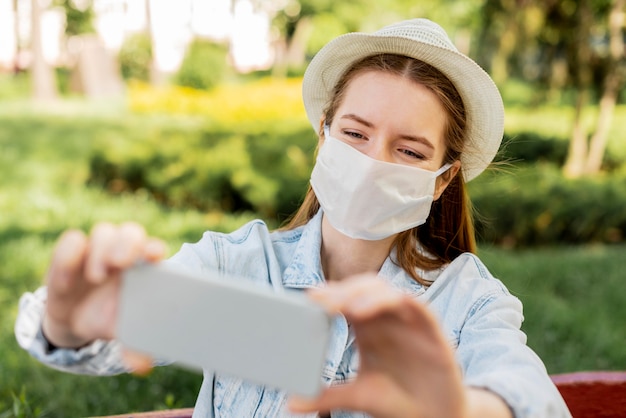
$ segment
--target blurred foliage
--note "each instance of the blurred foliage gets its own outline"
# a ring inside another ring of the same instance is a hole
[[[242,124],[253,125],[283,121],[306,122],[305,113],[301,97],[301,79],[278,80],[270,78],[264,78],[247,83],[218,85],[214,90],[207,92],[186,88],[175,87],[155,88],[143,83],[130,83],[129,88],[128,102],[131,110],[138,113],[155,114],[193,115],[205,117],[208,122],[216,122],[226,126],[236,126]]]
[[[209,90],[215,87],[223,80],[228,68],[228,49],[226,45],[203,39],[196,38],[188,45],[186,53],[182,63],[174,79],[175,83],[180,86],[203,90]]]
[[[564,179],[558,169],[548,164],[539,163],[510,169],[506,172],[493,171],[480,177],[470,184],[472,200],[479,215],[476,224],[477,233],[481,242],[489,242],[511,247],[522,247],[561,243],[575,244],[595,242],[622,242],[626,236],[626,213],[623,209],[626,205],[626,173],[620,173],[610,176],[572,180]]]
[[[93,4],[93,0],[82,0],[78,1],[74,0],[54,0],[55,4],[63,8],[65,12],[65,32],[66,36],[72,36],[90,33],[94,33],[95,31],[93,24],[94,15]]]
[[[140,190],[147,192],[159,202],[172,208],[191,208],[205,211],[233,213],[251,211],[266,219],[284,219],[297,208],[307,186],[315,143],[313,132],[305,125],[284,123],[280,129],[270,128],[268,124],[252,128],[248,125],[229,129],[215,125],[208,125],[195,132],[156,132],[149,130],[131,139],[125,138],[118,142],[107,141],[98,144],[90,160],[90,174],[89,183],[116,193]]]
[[[60,94],[65,95],[69,94],[71,90],[70,83],[71,85],[71,75],[72,69],[65,67],[56,67],[55,70],[57,89]]]
[[[123,78],[127,80],[134,80],[149,81],[152,62],[152,43],[149,35],[145,33],[136,33],[126,38],[119,51],[118,58],[121,73]]]
[[[26,72],[20,72],[16,74],[10,73],[0,73],[0,102],[5,101],[20,99],[27,97],[31,94],[31,83],[30,74]]]

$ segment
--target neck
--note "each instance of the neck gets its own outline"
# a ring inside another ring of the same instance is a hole
[[[390,253],[396,235],[384,239],[374,241],[355,239],[346,236],[333,228],[324,216],[322,220],[322,236],[321,259],[323,271],[327,281],[335,281],[343,279],[356,274],[371,272],[377,273]]]

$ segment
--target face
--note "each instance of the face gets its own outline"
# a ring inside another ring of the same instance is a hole
[[[361,152],[375,159],[392,163],[414,166],[431,171],[436,171],[442,166],[446,148],[444,136],[447,115],[437,96],[425,87],[402,77],[378,71],[369,71],[358,75],[349,82],[343,99],[335,114],[330,130],[332,136],[352,146]],[[437,199],[448,183],[440,180],[435,193]],[[451,168],[453,175],[458,170],[460,162]]]

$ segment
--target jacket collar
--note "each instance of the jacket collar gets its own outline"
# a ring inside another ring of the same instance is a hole
[[[321,265],[321,244],[322,240],[321,231],[322,217],[323,213],[321,209],[301,230],[301,234],[292,261],[283,274],[283,286],[287,288],[301,288],[320,287],[324,285],[325,281]],[[400,267],[396,260],[396,252],[394,248],[383,264],[379,272],[379,276],[404,293],[415,296],[419,296],[425,292],[426,288],[416,281]],[[434,281],[439,274],[440,270],[427,273],[421,272],[422,276],[428,280]]]

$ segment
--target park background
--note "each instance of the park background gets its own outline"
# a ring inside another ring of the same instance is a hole
[[[1,0],[0,9],[0,113],[0,417],[78,417],[193,406],[202,376],[173,367],[158,368],[146,377],[127,375],[110,378],[67,375],[38,364],[16,345],[13,330],[19,297],[42,283],[55,239],[67,228],[89,229],[96,221],[137,221],[170,244],[170,254],[184,242],[196,242],[205,230],[231,231],[252,218],[264,218],[272,228],[279,226],[300,203],[312,167],[316,136],[306,119],[300,97],[300,82],[306,64],[323,44],[336,35],[355,30],[371,31],[385,24],[410,17],[428,17],[442,24],[459,48],[476,60],[490,73],[502,91],[506,109],[505,138],[494,167],[469,184],[476,215],[480,255],[490,269],[524,302],[528,343],[543,358],[550,373],[626,369],[626,314],[624,272],[626,225],[626,121],[624,0],[344,0],[216,0],[171,2],[154,0]]]

